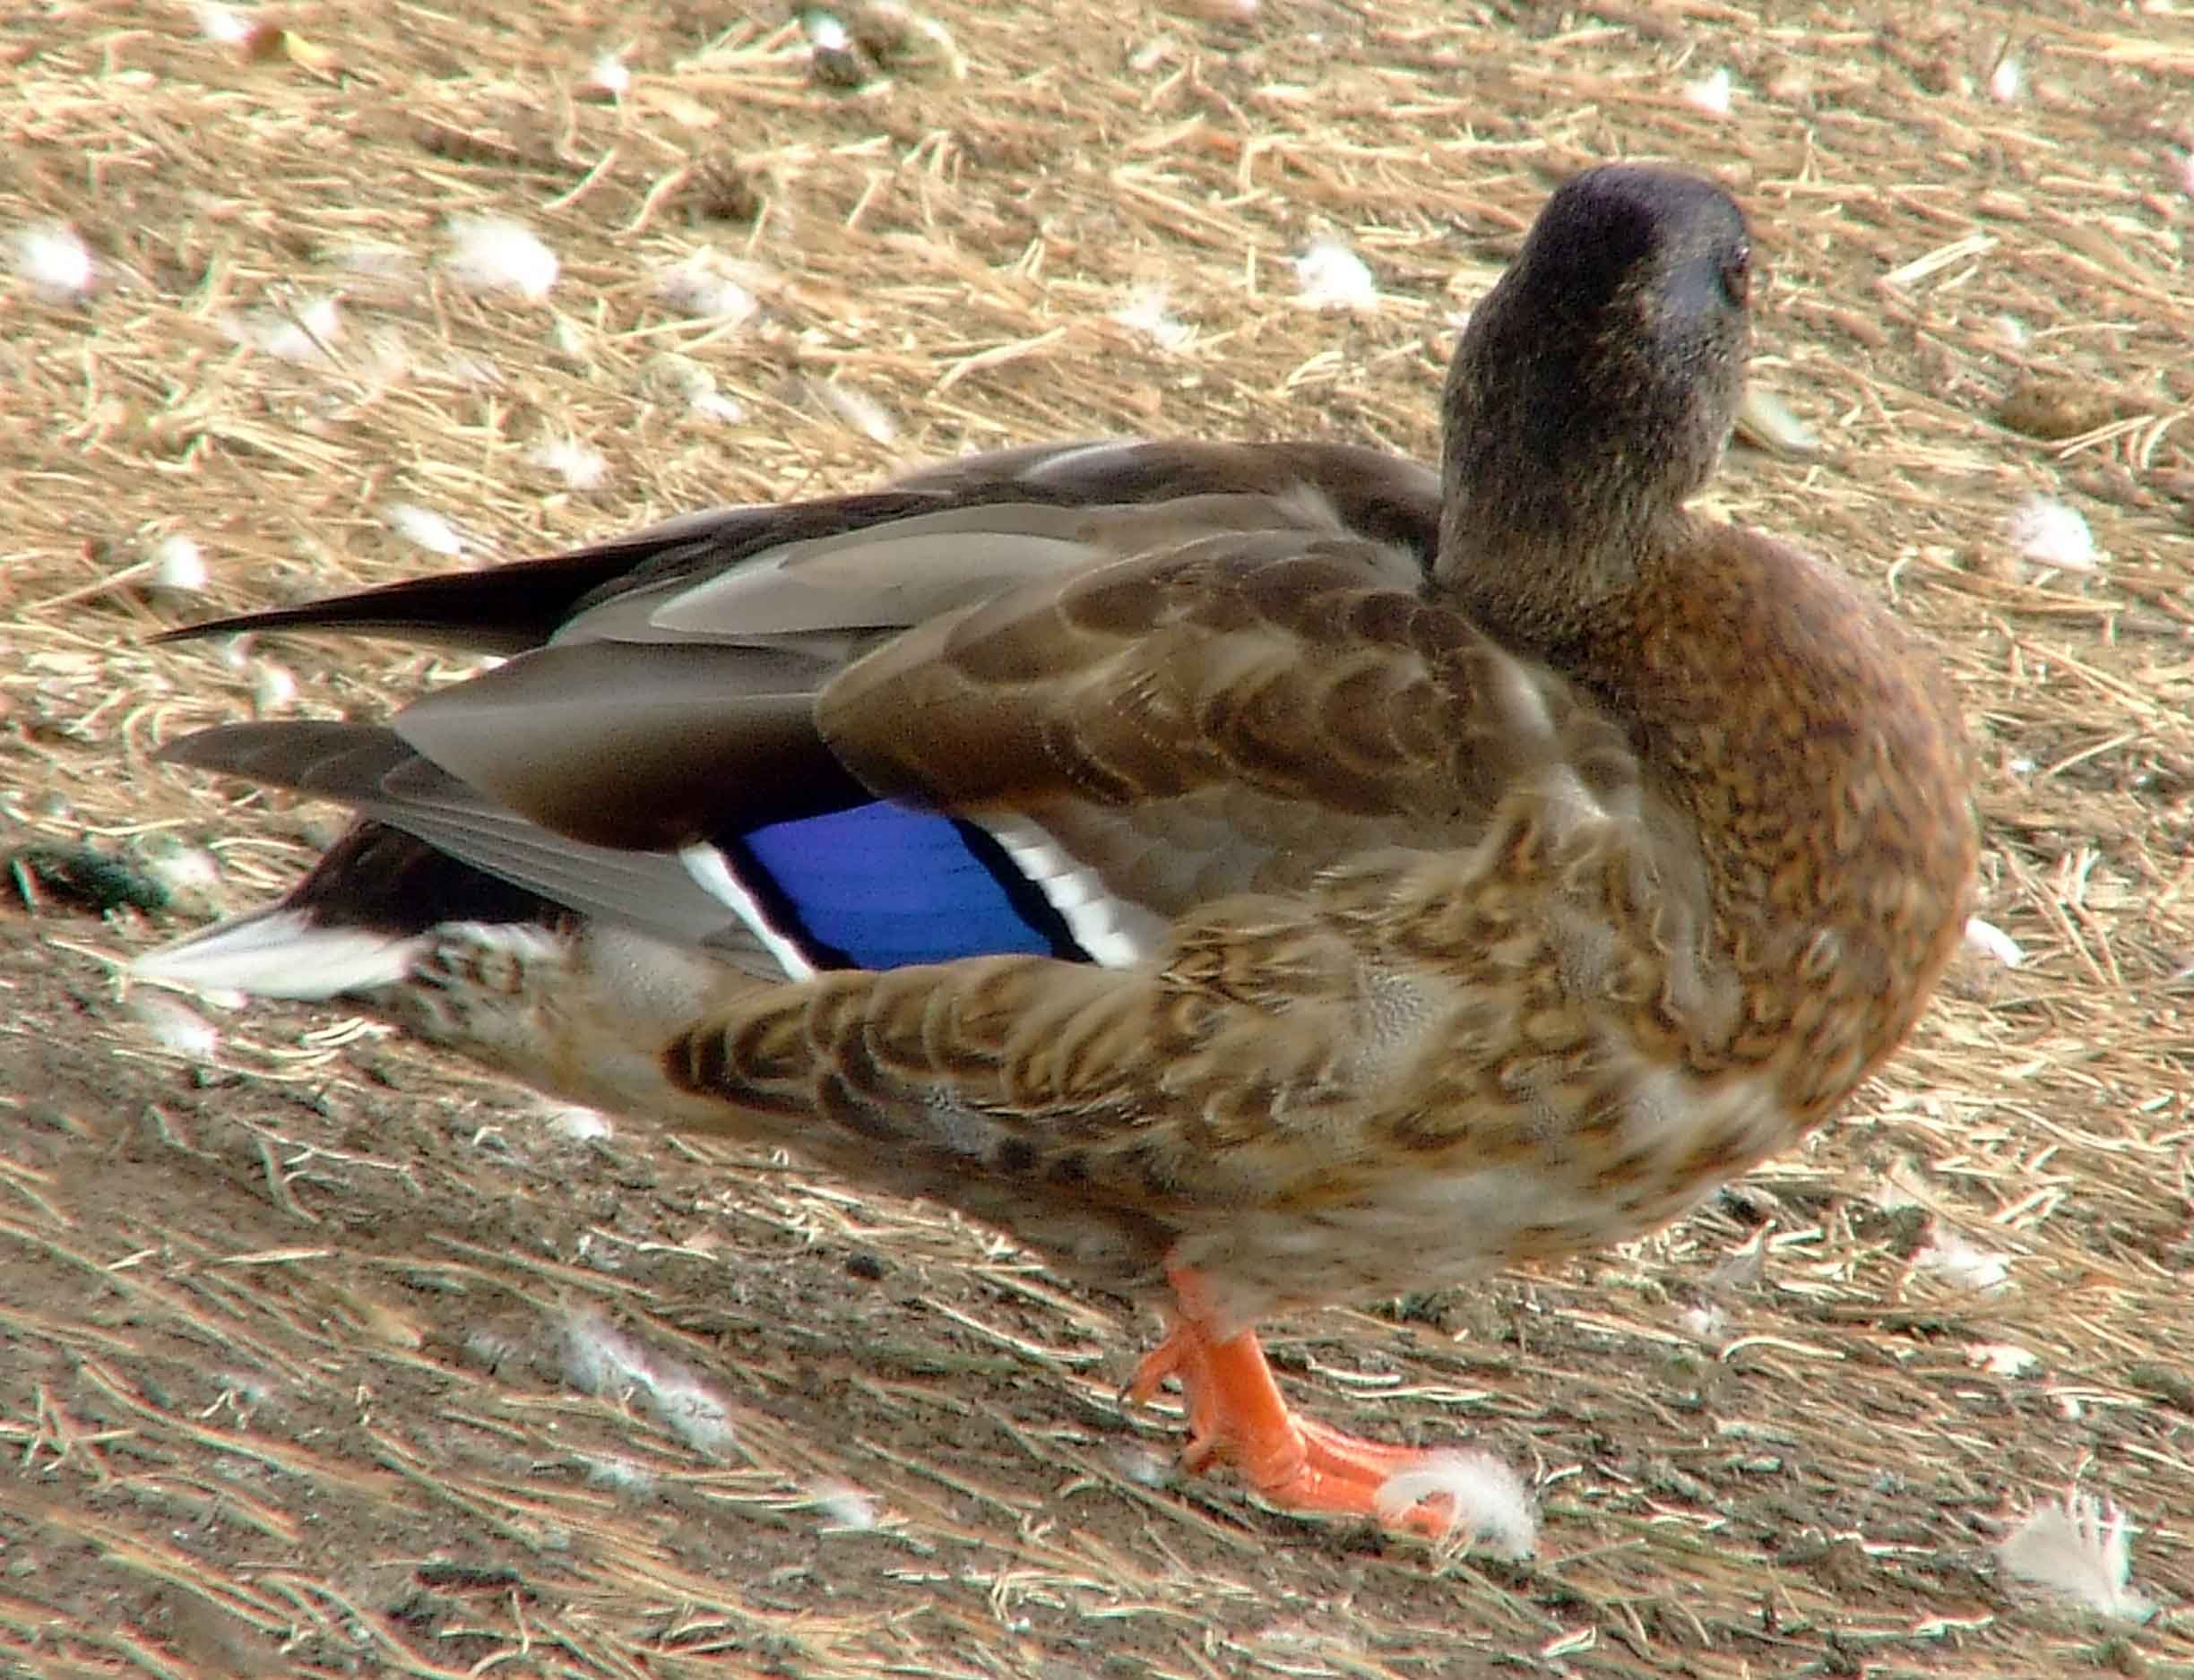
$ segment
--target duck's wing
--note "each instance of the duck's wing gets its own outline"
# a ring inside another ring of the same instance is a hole
[[[706,943],[738,936],[721,906],[813,967],[885,966],[1007,947],[1119,962],[1140,958],[1182,908],[1236,889],[1294,885],[1335,857],[1378,845],[1454,842],[1516,764],[1553,750],[1543,681],[1417,599],[1438,509],[1430,477],[1412,463],[1330,446],[1083,444],[1010,452],[930,470],[888,496],[708,513],[611,546],[623,570],[562,607],[548,643],[412,705],[386,737],[419,759],[342,784],[324,768],[272,776],[333,797],[556,902]],[[190,762],[268,777],[287,725],[183,743]],[[384,591],[333,604],[314,625],[393,622]],[[494,593],[470,573],[445,604],[471,614]],[[694,880],[717,902],[715,919],[692,914]],[[646,883],[678,873],[681,889],[650,900]]]

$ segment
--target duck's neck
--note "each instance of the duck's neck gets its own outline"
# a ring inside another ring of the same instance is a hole
[[[1619,620],[1623,603],[1637,590],[1643,557],[1664,544],[1669,520],[1617,495],[1607,501],[1620,511],[1614,519],[1583,520],[1576,511],[1535,499],[1536,482],[1510,480],[1473,496],[1447,495],[1443,506],[1434,587],[1481,627],[1508,645],[1542,652],[1561,664],[1563,651],[1590,638],[1594,625]]]
[[[1621,360],[1516,355],[1488,322],[1489,339],[1466,338],[1447,376],[1443,418],[1443,504],[1434,583],[1488,629],[1525,645],[1557,646],[1572,641],[1637,588],[1644,558],[1680,543],[1689,524],[1681,504],[1707,480],[1720,459],[1733,408],[1735,375],[1722,366],[1702,371],[1698,379],[1620,380]],[[1510,300],[1497,297],[1481,307],[1491,311]]]

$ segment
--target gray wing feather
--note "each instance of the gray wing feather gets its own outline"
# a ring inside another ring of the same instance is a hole
[[[673,855],[599,847],[554,833],[499,807],[415,752],[386,727],[347,723],[286,721],[228,726],[194,734],[164,750],[162,760],[232,774],[342,803],[483,871],[583,914],[602,916],[678,944],[703,947],[735,961],[774,972],[775,964],[739,918],[696,883]]]

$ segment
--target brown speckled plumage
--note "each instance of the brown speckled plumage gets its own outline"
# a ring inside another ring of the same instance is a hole
[[[864,1184],[937,1198],[1012,1231],[1073,1273],[1117,1289],[1172,1292],[1177,1327],[1138,1380],[1189,1385],[1200,1458],[1226,1457],[1283,1502],[1362,1511],[1397,1456],[1285,1417],[1247,1331],[1271,1311],[1389,1293],[1639,1235],[1830,1116],[1910,1030],[1965,924],[1976,853],[1963,730],[1946,678],[1886,610],[1833,570],[1775,540],[1686,512],[1727,440],[1749,341],[1743,221],[1718,187],[1666,170],[1616,166],[1563,188],[1466,331],[1447,385],[1444,487],[1411,465],[1333,446],[1081,445],[972,458],[866,497],[703,516],[522,573],[419,584],[255,622],[407,630],[532,650],[361,736],[246,728],[185,743],[181,756],[342,796],[417,840],[350,846],[289,901],[325,933],[356,860],[434,849],[486,870],[525,939],[465,934],[436,874],[437,925],[409,925],[362,882],[353,924],[409,944],[367,999],[414,1029],[584,1100],[796,1148]],[[757,821],[877,795],[954,814],[1030,874],[1089,957],[996,955],[804,976],[713,857]]]

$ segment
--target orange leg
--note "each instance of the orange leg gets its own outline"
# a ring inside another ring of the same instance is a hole
[[[1265,1500],[1283,1508],[1319,1514],[1379,1516],[1378,1491],[1394,1475],[1420,1468],[1435,1453],[1376,1443],[1295,1415],[1283,1400],[1253,1330],[1217,1340],[1200,1278],[1191,1269],[1168,1266],[1177,1301],[1169,1334],[1139,1365],[1127,1393],[1137,1404],[1148,1400],[1168,1376],[1181,1382],[1190,1428],[1182,1463],[1194,1472],[1220,1460],[1231,1464]],[[1450,1529],[1447,1503],[1420,1503],[1401,1515],[1402,1525],[1438,1538]]]

